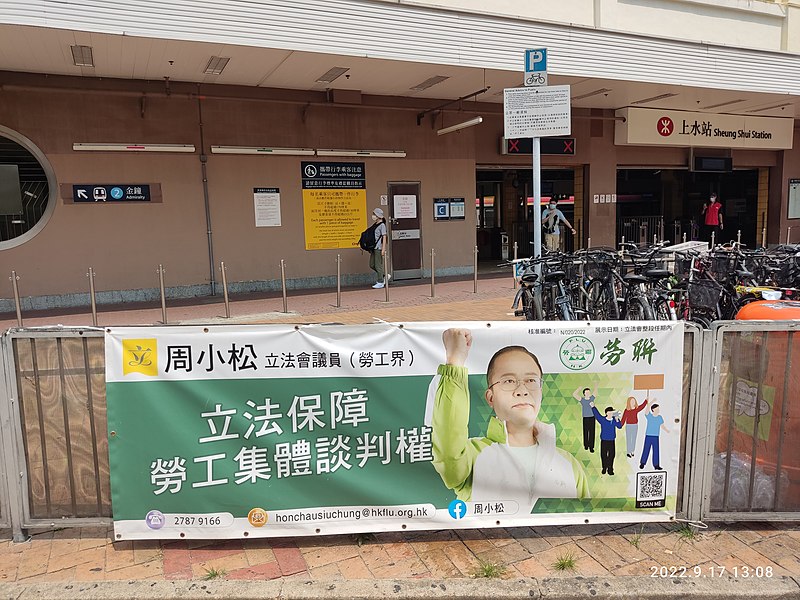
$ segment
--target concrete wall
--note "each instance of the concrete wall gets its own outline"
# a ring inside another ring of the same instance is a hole
[[[278,102],[206,99],[202,112],[215,262],[225,260],[230,282],[270,282],[267,287],[277,286],[280,258],[288,260],[287,276],[299,286],[333,284],[336,253],[342,253],[342,272],[352,280],[368,279],[368,257],[358,249],[305,251],[300,161],[365,162],[367,179],[367,207],[377,207],[389,181],[421,181],[422,255],[436,247],[438,268],[446,272],[471,272],[475,232],[475,210],[467,210],[465,221],[433,222],[432,197],[464,197],[469,207],[475,192],[475,129],[440,137],[429,127],[416,125],[416,111],[410,110],[310,105],[297,100]],[[97,291],[149,289],[146,295],[127,294],[127,299],[149,298],[159,283],[155,270],[159,262],[167,268],[167,286],[188,288],[173,295],[207,293],[210,274],[201,167],[198,102],[184,96],[148,97],[143,118],[138,97],[127,95],[6,91],[0,110],[0,124],[28,137],[42,150],[53,167],[59,184],[90,183],[161,183],[163,203],[121,204],[74,204],[58,199],[54,214],[41,233],[21,246],[0,251],[0,273],[15,269],[25,278],[20,287],[24,296],[52,296],[86,293],[86,269],[91,265],[97,273]],[[210,145],[227,145],[406,150],[406,159],[215,155],[209,152]],[[196,154],[167,154],[72,151],[73,142],[186,143],[198,146]],[[281,227],[255,227],[253,187],[279,187],[281,191]]]

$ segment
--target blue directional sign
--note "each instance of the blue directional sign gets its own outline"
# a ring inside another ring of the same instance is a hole
[[[547,72],[547,48],[539,48],[537,49],[527,49],[525,52],[525,72],[529,73],[532,72]]]

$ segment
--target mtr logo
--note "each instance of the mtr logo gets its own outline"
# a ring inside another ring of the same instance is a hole
[[[674,129],[674,123],[671,118],[664,116],[659,119],[657,127],[659,134],[663,137],[668,137],[673,133]]]

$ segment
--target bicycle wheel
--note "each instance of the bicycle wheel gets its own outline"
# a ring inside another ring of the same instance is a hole
[[[592,320],[619,320],[619,313],[615,296],[612,287],[600,280],[595,280],[590,283],[587,292],[589,300],[589,313]]]
[[[541,294],[541,304],[540,308],[541,312],[541,320],[557,320],[557,316],[553,299],[553,287],[543,287]]]
[[[656,320],[660,320],[667,321],[676,320],[676,316],[675,309],[670,306],[670,301],[665,298],[657,298],[654,309]]]
[[[546,319],[546,316],[542,302],[542,297],[546,295],[547,291],[539,288],[539,295],[532,293],[532,302],[534,319],[532,320],[542,321]]]
[[[628,320],[654,320],[653,308],[652,308],[647,300],[639,296],[632,296],[628,302],[625,318]]]
[[[534,295],[530,288],[526,288],[522,290],[521,301],[524,319],[530,321],[535,320]]]
[[[694,323],[700,325],[704,329],[710,329],[712,321],[713,320],[703,315],[692,315],[689,320]]]
[[[570,300],[569,296],[565,294],[564,296],[560,296],[558,304],[558,313],[560,320],[565,321],[575,321],[575,315],[573,307]]]

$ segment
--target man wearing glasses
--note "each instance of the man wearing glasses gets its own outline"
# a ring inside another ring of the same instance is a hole
[[[539,498],[589,498],[589,492],[586,477],[582,467],[572,455],[557,446],[555,425],[538,421],[542,398],[542,370],[537,357],[521,346],[508,346],[495,353],[488,364],[485,400],[494,411],[484,437],[469,438],[468,431],[470,404],[467,369],[465,364],[472,342],[471,332],[466,329],[448,329],[442,334],[447,364],[440,365],[431,387],[433,398],[431,419],[434,466],[448,488],[454,490],[458,498],[464,501],[484,502],[513,501],[519,504],[519,513],[529,513]]]

